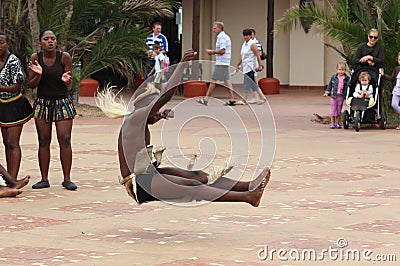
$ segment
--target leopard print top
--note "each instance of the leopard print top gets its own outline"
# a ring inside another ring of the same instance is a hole
[[[24,81],[24,75],[22,69],[22,67],[20,61],[17,56],[13,55],[15,54],[10,54],[3,67],[1,68],[0,73],[0,86],[4,86],[5,87],[10,86],[13,84]],[[21,91],[10,92],[6,92],[0,91],[0,99],[5,100],[12,98],[18,95]]]

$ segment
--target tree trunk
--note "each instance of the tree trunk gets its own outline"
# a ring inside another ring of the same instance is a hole
[[[200,0],[194,0],[193,3],[193,10],[192,31],[192,49],[197,52],[199,53],[199,46],[200,40],[199,42],[200,28]],[[199,64],[200,63],[196,60],[192,62],[191,73],[191,79],[194,80],[198,80],[200,75]]]
[[[4,5],[3,0],[0,0],[0,30],[3,32],[5,32],[5,27],[4,23],[5,25],[4,12]]]
[[[66,50],[66,46],[67,40],[66,42],[65,36],[70,28],[71,19],[74,11],[74,0],[70,0],[69,6],[64,21],[65,28],[63,28],[63,34],[64,36],[62,36],[63,38],[62,37],[63,42],[61,43],[61,47],[64,52]]]
[[[274,39],[273,35],[274,23],[274,0],[268,0],[268,7],[267,28],[267,73],[267,78],[272,78],[273,76],[273,49]]]
[[[39,39],[40,31],[40,27],[37,14],[37,0],[28,0],[28,16],[30,27],[31,34],[32,38],[32,48],[33,52],[36,52],[40,50],[40,44]]]

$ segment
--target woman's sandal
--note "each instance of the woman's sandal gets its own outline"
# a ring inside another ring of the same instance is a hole
[[[76,190],[77,188],[77,186],[71,181],[63,181],[62,184],[62,186],[68,190]]]
[[[36,189],[49,188],[50,186],[49,182],[48,180],[44,181],[43,180],[36,183],[37,184],[32,185],[32,189]]]

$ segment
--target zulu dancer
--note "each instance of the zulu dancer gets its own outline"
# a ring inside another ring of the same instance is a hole
[[[260,202],[264,189],[270,178],[270,168],[265,168],[256,179],[249,182],[237,181],[222,176],[210,182],[210,176],[202,171],[189,171],[184,169],[171,167],[164,168],[158,167],[157,160],[153,163],[152,157],[153,149],[150,143],[150,132],[148,125],[153,124],[162,119],[166,119],[173,116],[173,112],[169,109],[160,112],[161,108],[171,99],[178,87],[184,69],[189,61],[193,59],[197,53],[192,50],[188,50],[184,54],[180,64],[178,64],[173,74],[167,83],[161,84],[161,90],[156,89],[152,83],[148,83],[146,87],[137,90],[133,96],[134,111],[128,113],[126,107],[115,101],[115,96],[110,94],[107,90],[99,94],[97,103],[104,112],[113,118],[126,116],[118,138],[118,151],[121,175],[123,177],[121,181],[130,196],[139,203],[158,200],[188,202],[196,200],[235,202],[245,202],[257,207]],[[160,151],[155,150],[154,154],[156,159],[160,157]],[[225,173],[230,169],[224,169],[221,173]]]

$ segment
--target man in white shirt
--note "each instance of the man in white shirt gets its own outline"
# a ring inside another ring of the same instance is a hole
[[[209,55],[216,55],[216,60],[215,67],[208,90],[205,97],[197,101],[198,102],[204,105],[208,105],[208,97],[210,97],[215,89],[216,81],[224,81],[225,86],[229,89],[230,100],[225,104],[232,106],[236,104],[234,96],[232,83],[230,81],[229,69],[231,58],[231,40],[229,36],[224,32],[224,26],[223,22],[214,22],[213,27],[213,32],[217,35],[216,46],[215,50],[207,49],[206,52]]]

